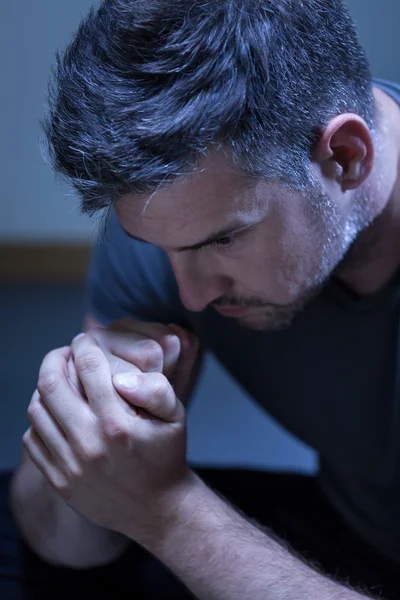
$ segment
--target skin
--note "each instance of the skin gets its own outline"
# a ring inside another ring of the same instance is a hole
[[[86,518],[77,512],[77,507],[67,503],[57,487],[65,478],[56,460],[57,449],[63,444],[64,451],[60,464],[67,468],[66,478],[82,459],[82,455],[76,457],[74,468],[69,463],[74,451],[65,444],[66,432],[71,424],[73,405],[77,410],[76,422],[82,422],[88,406],[88,396],[70,349],[67,355],[63,349],[54,353],[59,359],[51,362],[55,369],[49,369],[49,377],[65,385],[61,400],[66,410],[64,426],[56,419],[52,411],[46,390],[49,382],[46,372],[46,365],[51,358],[52,353],[45,358],[39,376],[38,388],[42,390],[42,394],[35,390],[28,409],[28,417],[37,425],[26,432],[28,439],[35,440],[30,452],[25,450],[11,487],[11,502],[13,513],[21,534],[29,545],[45,561],[51,564],[70,567],[78,569],[96,567],[112,562],[121,555],[129,543],[129,538]],[[127,375],[144,373],[165,374],[177,397],[184,403],[189,400],[201,353],[197,338],[191,333],[176,325],[165,326],[157,323],[140,322],[133,319],[122,319],[105,328],[93,318],[86,318],[85,330],[90,331],[93,351],[102,351],[101,357],[106,359],[106,366],[104,370],[115,376],[120,373]],[[124,411],[124,422],[134,415],[149,420],[149,413],[138,405],[138,398],[131,403],[122,400],[122,396],[114,396]],[[86,425],[78,438],[89,441]],[[85,350],[86,358],[96,364],[96,357]],[[99,450],[103,443],[98,435],[94,443]],[[100,377],[98,384],[100,389],[95,395],[100,395],[103,383]],[[53,440],[51,432],[60,434]],[[149,384],[155,384],[153,376]],[[185,431],[185,419],[181,431]]]
[[[399,264],[400,195],[398,169],[400,153],[400,110],[388,96],[379,90],[374,90],[380,126],[375,139],[365,122],[355,114],[340,115],[329,123],[322,135],[310,167],[314,185],[305,192],[294,191],[276,182],[260,181],[253,185],[244,184],[240,176],[232,167],[222,149],[214,149],[200,164],[197,172],[148,197],[125,196],[115,205],[119,220],[128,234],[163,248],[168,254],[179,286],[182,302],[190,311],[203,311],[208,305],[225,309],[246,308],[245,314],[237,318],[241,324],[256,329],[276,329],[291,323],[293,319],[316,294],[332,275],[342,280],[350,289],[360,294],[375,292],[392,276]],[[240,231],[236,234],[223,236],[218,243],[195,250],[180,251],[182,247],[198,244],[215,232],[235,224]]]
[[[70,347],[53,351],[43,360],[38,385],[28,412],[32,425],[24,436],[25,448],[37,468],[72,509],[99,527],[115,531],[145,547],[180,577],[197,597],[206,600],[233,600],[237,598],[298,600],[312,598],[353,600],[364,597],[317,573],[228,505],[197,477],[186,462],[186,411],[161,369],[166,370],[166,360],[159,355],[158,372],[129,371],[118,374],[93,333],[76,338]],[[375,91],[380,124],[374,138],[363,120],[351,113],[334,118],[324,130],[311,165],[314,186],[303,195],[268,181],[245,187],[220,150],[208,155],[197,173],[148,198],[122,198],[117,206],[118,217],[128,233],[166,249],[179,284],[181,297],[188,310],[201,311],[209,305],[245,307],[239,323],[259,330],[285,326],[333,275],[356,294],[364,295],[382,288],[399,266],[399,204],[400,110],[385,94]],[[239,220],[243,231],[235,240],[225,240],[201,250],[181,250],[200,242],[219,229]],[[71,378],[71,364],[76,370],[76,383]]]

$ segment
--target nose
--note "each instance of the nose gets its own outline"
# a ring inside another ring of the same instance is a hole
[[[230,278],[212,271],[209,264],[207,269],[202,262],[196,259],[196,256],[190,257],[182,253],[169,256],[173,271],[178,284],[181,301],[188,310],[195,312],[199,312],[203,310],[216,299],[226,294],[231,286]]]

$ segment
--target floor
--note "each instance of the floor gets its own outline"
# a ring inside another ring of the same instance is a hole
[[[82,285],[10,285],[0,284],[0,382],[2,393],[0,408],[0,470],[13,468],[17,465],[21,447],[21,437],[28,425],[26,409],[37,380],[37,374],[43,356],[53,348],[67,344],[79,332],[82,314]],[[203,376],[198,387],[188,415],[188,447],[189,459],[198,463],[207,464],[251,466],[262,468],[294,470],[311,473],[316,467],[316,456],[310,449],[296,440],[271,419],[242,392],[211,356],[207,356]]]

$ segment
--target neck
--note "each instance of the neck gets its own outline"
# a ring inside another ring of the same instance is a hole
[[[356,294],[361,296],[370,295],[382,289],[392,278],[400,267],[400,108],[392,99],[379,89],[374,88],[374,95],[379,124],[377,134],[375,166],[368,183],[369,187],[370,203],[377,207],[376,217],[368,227],[360,233],[342,264],[335,273],[335,277],[341,281]]]

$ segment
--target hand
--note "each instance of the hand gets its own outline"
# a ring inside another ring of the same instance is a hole
[[[98,525],[124,534],[141,543],[150,536],[162,535],[162,526],[183,491],[190,487],[191,472],[186,460],[186,427],[185,410],[165,376],[159,373],[130,373],[130,386],[128,390],[118,382],[118,375],[113,379],[107,359],[92,335],[84,335],[74,340],[72,347],[56,350],[47,355],[41,367],[37,391],[34,395],[28,410],[32,426],[24,435],[24,444],[33,461],[47,479],[73,509]],[[87,401],[68,379],[68,362],[71,352]],[[147,418],[127,406],[123,409],[118,391],[128,397],[131,404],[145,411]]]
[[[179,399],[185,403],[189,398],[200,353],[199,340],[194,334],[174,324],[167,326],[157,323],[150,323],[138,321],[130,318],[126,318],[115,322],[107,328],[91,328],[90,333],[97,341],[110,363],[112,374],[128,371],[157,372],[163,373],[171,383]],[[78,385],[78,381],[71,368],[70,377]]]

